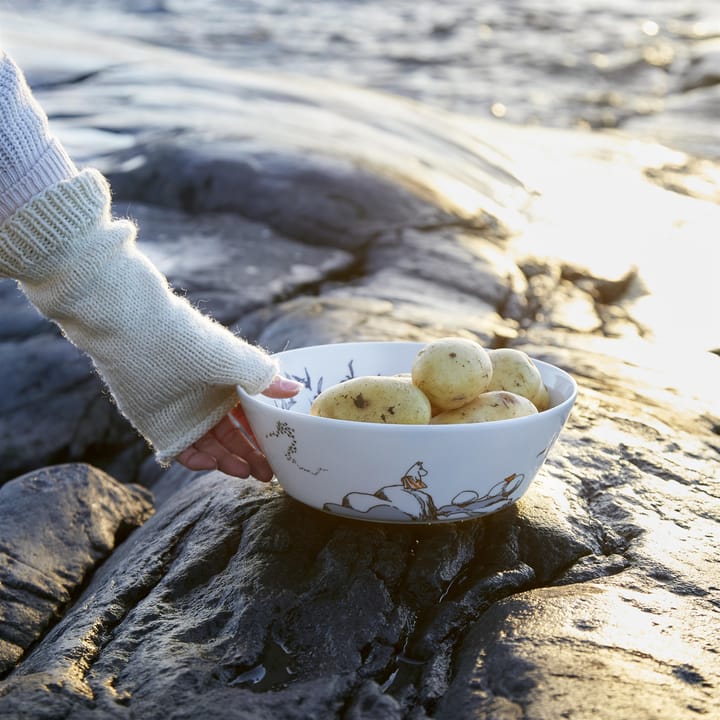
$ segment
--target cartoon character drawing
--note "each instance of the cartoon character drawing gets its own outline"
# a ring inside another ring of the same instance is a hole
[[[522,495],[525,477],[524,473],[512,473],[493,485],[488,492],[481,496],[475,490],[466,490],[458,493],[447,506],[436,507],[432,497],[426,490],[428,486],[425,480],[430,474],[423,461],[419,460],[409,467],[401,477],[399,483],[384,486],[373,493],[350,492],[345,495],[340,504],[326,503],[324,507],[326,511],[351,517],[386,521],[421,522],[466,519],[487,515],[512,503]]]
[[[455,496],[450,504],[437,508],[438,517],[447,519],[451,517],[456,518],[477,516],[491,513],[504,507],[519,499],[523,492],[523,484],[526,476],[522,473],[511,473],[493,486],[488,492],[481,496],[475,491],[464,491]]]
[[[428,475],[428,471],[425,469],[422,461],[417,461],[407,470],[401,479],[402,486],[407,490],[419,490],[427,488],[427,486],[422,478]],[[413,470],[415,471],[413,475]]]

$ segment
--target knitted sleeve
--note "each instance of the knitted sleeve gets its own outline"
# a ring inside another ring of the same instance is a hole
[[[43,190],[0,225],[0,275],[18,279],[30,300],[47,316],[59,324],[68,338],[91,357],[112,392],[120,409],[153,446],[159,462],[168,462],[211,429],[237,402],[235,384],[240,384],[251,394],[267,388],[277,370],[275,362],[261,349],[250,345],[173,293],[162,275],[137,248],[133,223],[111,217],[110,191],[104,177],[93,170],[85,170]]]
[[[15,63],[0,49],[0,224],[10,215],[46,187],[76,174],[77,170],[60,143],[50,132],[46,116],[32,94],[23,74]]]

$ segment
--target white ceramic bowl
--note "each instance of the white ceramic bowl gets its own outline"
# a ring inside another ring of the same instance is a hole
[[[274,470],[277,479],[287,493],[303,503],[329,513],[371,521],[411,523],[431,523],[463,520],[493,513],[518,501],[535,477],[566,422],[577,393],[576,383],[565,371],[544,362],[535,361],[550,394],[551,408],[533,416],[475,424],[451,425],[397,425],[355,422],[309,416],[311,402],[322,390],[351,377],[409,372],[416,355],[425,343],[399,342],[363,342],[322,345],[277,353],[282,374],[302,381],[306,387],[291,400],[273,400],[262,395],[250,396],[238,387],[239,397],[259,443]]]

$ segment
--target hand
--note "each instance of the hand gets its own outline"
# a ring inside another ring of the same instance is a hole
[[[273,478],[273,472],[265,456],[259,449],[248,421],[239,403],[218,424],[178,456],[177,460],[188,469],[196,471],[217,469],[229,475],[245,478],[251,476],[263,482],[267,482]],[[300,383],[277,375],[262,394],[272,398],[286,398],[294,396],[303,387]]]

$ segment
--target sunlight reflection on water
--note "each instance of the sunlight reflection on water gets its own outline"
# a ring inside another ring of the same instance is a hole
[[[644,165],[664,166],[678,161],[677,153],[661,146],[632,141],[616,148],[593,134],[577,138],[579,152],[553,156],[537,136],[517,149],[513,161],[517,163],[523,177],[534,179],[542,190],[532,209],[533,221],[516,245],[521,252],[551,256],[587,268],[596,276],[617,279],[637,268],[639,278],[634,297],[629,304],[632,316],[652,331],[656,341],[689,349],[710,350],[720,348],[720,321],[717,316],[720,300],[718,273],[720,266],[720,244],[713,237],[712,229],[720,226],[720,206],[665,189],[649,182],[641,172]]]

